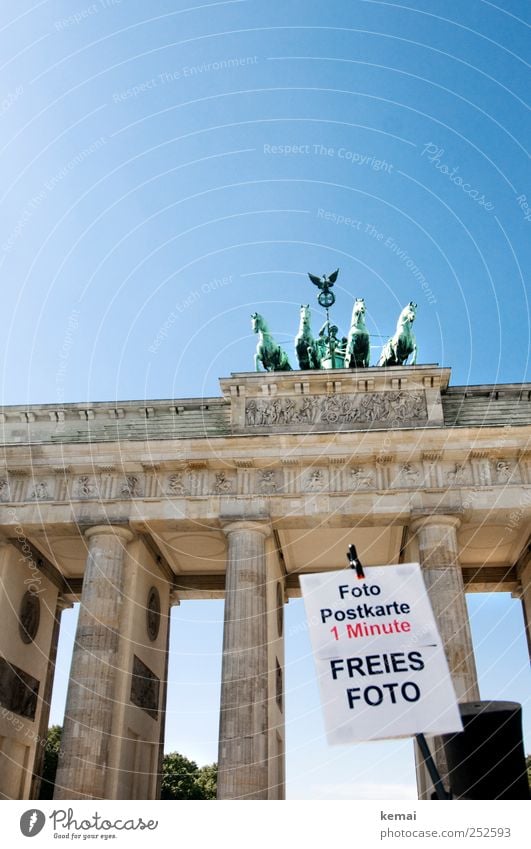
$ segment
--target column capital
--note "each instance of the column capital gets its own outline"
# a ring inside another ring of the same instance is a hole
[[[453,527],[457,530],[461,524],[461,520],[458,516],[450,514],[445,514],[431,513],[433,514],[412,515],[409,527],[412,533],[416,533],[423,528],[440,526]]]
[[[232,533],[236,533],[240,531],[251,531],[259,533],[266,537],[271,536],[272,530],[270,523],[264,521],[242,520],[230,520],[232,521],[222,522],[222,531],[228,536]]]
[[[108,535],[122,539],[125,545],[126,544],[134,539],[134,533],[126,527],[121,525],[112,525],[97,525],[87,528],[84,532],[85,537],[90,540],[92,537]]]
[[[174,606],[180,606],[180,602],[179,591],[176,587],[171,587],[169,594],[169,602],[170,608]]]

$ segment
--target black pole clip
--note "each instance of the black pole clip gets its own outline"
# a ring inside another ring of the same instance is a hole
[[[361,562],[358,557],[355,545],[350,544],[348,549],[347,556],[350,568],[355,569],[357,578],[360,579],[364,579],[365,577],[364,571]]]

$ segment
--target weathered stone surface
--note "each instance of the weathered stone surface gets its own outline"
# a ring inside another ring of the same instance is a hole
[[[444,647],[458,702],[478,701],[480,696],[462,574],[458,554],[457,531],[461,521],[458,517],[433,514],[415,519],[410,526],[418,540],[420,561],[427,590]],[[439,772],[448,790],[448,770],[441,739],[435,736],[432,745]],[[429,783],[425,775],[421,781],[425,788],[426,798],[429,798]]]
[[[267,583],[265,548],[265,539],[269,532],[268,524],[245,522],[234,522],[224,527],[229,541],[226,587],[220,719],[218,799],[268,799],[268,706]]]
[[[55,788],[55,799],[105,798],[106,769],[108,765],[117,678],[119,674],[118,650],[124,577],[124,548],[134,535],[125,528],[109,526],[95,526],[86,532],[89,547],[65,713],[62,743],[63,756],[59,763]]]

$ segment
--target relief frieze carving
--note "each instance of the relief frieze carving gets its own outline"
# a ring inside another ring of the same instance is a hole
[[[258,484],[260,492],[264,494],[271,494],[277,492],[277,483],[275,473],[273,470],[262,470],[259,474],[259,482]]]
[[[222,471],[215,474],[214,492],[217,494],[226,494],[232,491],[233,487],[233,481],[229,478],[225,472]]]
[[[76,481],[76,495],[81,498],[90,498],[98,495],[98,488],[94,480],[89,475],[80,475]]]
[[[351,483],[354,489],[368,489],[374,487],[375,483],[375,475],[373,471],[367,468],[360,466],[350,470],[350,477]]]
[[[472,476],[466,464],[457,462],[453,464],[453,468],[446,473],[446,482],[451,486],[461,486],[466,485],[472,482]]]
[[[495,462],[495,476],[496,482],[501,484],[510,482],[514,475],[517,468],[516,464],[506,460],[501,459]]]
[[[183,495],[186,489],[182,473],[178,472],[173,474],[169,476],[167,484],[167,493],[171,495]]]
[[[127,475],[121,486],[120,493],[123,497],[130,498],[141,497],[143,493],[140,479],[135,475]]]
[[[424,392],[398,391],[379,392],[345,395],[307,396],[299,398],[247,399],[245,409],[245,423],[247,427],[265,427],[291,425],[329,425],[346,424],[362,426],[384,424],[390,424],[394,427],[411,422],[417,424],[427,421],[427,410]]]
[[[31,491],[30,498],[33,500],[47,500],[51,498],[51,495],[48,488],[48,481],[42,481],[34,484]]]

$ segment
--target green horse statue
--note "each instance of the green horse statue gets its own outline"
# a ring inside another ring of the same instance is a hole
[[[276,344],[263,317],[256,312],[251,315],[253,331],[259,335],[259,339],[254,357],[255,367],[256,371],[260,371],[259,364],[261,361],[263,368],[267,371],[285,371],[292,370],[286,353],[280,346]]]
[[[416,366],[417,354],[417,345],[415,336],[412,330],[412,325],[416,317],[416,312],[417,304],[411,301],[401,312],[397,324],[396,331],[393,337],[384,345],[378,362],[378,366],[387,366],[404,365],[411,354],[413,354],[413,358],[410,364]]]
[[[320,359],[315,340],[312,334],[311,327],[311,312],[308,304],[300,306],[300,321],[298,333],[295,339],[295,348],[300,370],[306,370],[319,369],[320,365]]]
[[[355,301],[352,314],[351,325],[347,341],[344,364],[344,368],[368,368],[370,363],[370,340],[368,331],[365,324],[365,312],[366,314],[365,302],[363,298],[357,298]]]

